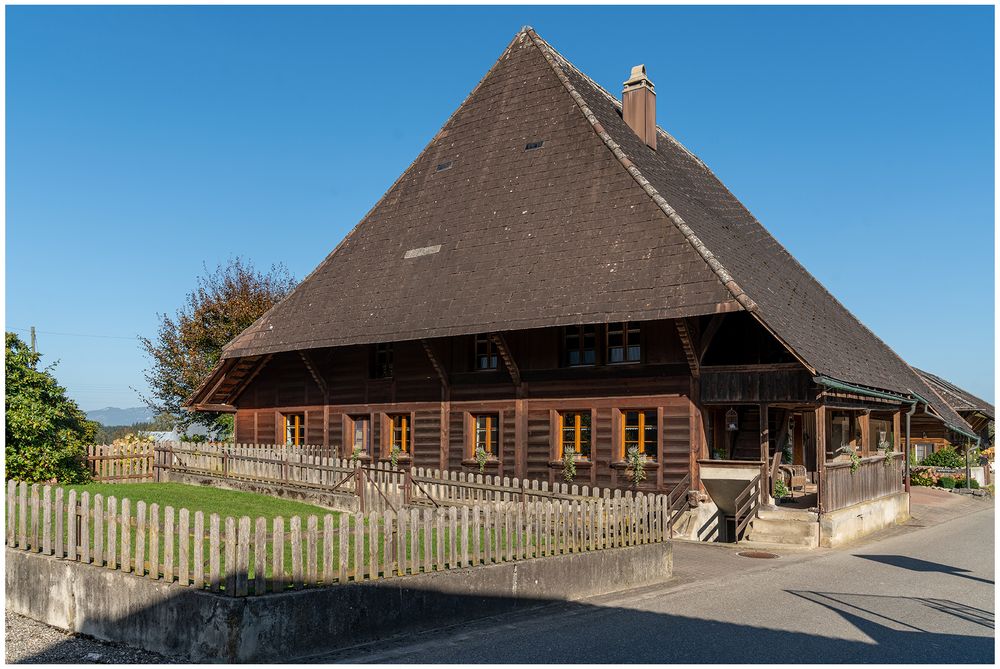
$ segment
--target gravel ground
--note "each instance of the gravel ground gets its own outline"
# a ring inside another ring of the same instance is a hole
[[[72,635],[8,611],[5,618],[6,663],[85,663],[108,664],[171,663],[177,661],[158,654],[121,645],[103,642],[88,638]]]

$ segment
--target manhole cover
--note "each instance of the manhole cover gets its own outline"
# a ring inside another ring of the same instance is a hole
[[[764,559],[775,559],[781,557],[776,554],[763,551],[744,551],[737,554],[737,555],[742,557]]]

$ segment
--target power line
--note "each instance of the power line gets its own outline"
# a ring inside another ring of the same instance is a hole
[[[137,339],[138,335],[129,337],[123,336],[93,334],[77,333],[70,333],[46,331],[40,331],[36,330],[36,334],[41,334],[59,336],[84,337],[91,338],[120,339],[125,340],[133,340]],[[30,333],[33,330],[26,328],[22,328],[8,327],[7,330],[11,330]]]

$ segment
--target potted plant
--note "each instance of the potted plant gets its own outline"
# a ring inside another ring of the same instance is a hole
[[[836,453],[845,455],[849,457],[851,462],[850,469],[850,473],[853,474],[859,469],[861,461],[860,457],[853,446],[849,444],[845,444],[837,449]]]
[[[776,504],[781,504],[783,499],[788,498],[790,494],[783,478],[777,478],[774,483],[774,498]]]
[[[563,465],[563,477],[565,481],[572,482],[576,475],[576,465],[575,461],[576,451],[566,448],[563,453],[563,457],[562,461]]]
[[[480,474],[484,473],[490,457],[483,446],[478,445],[475,454],[475,458]]]
[[[646,479],[645,464],[646,466],[646,457],[644,453],[640,453],[638,447],[632,446],[626,451],[626,471],[633,484],[637,486],[642,481]]]

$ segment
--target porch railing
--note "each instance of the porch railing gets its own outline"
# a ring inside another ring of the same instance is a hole
[[[866,501],[877,499],[903,491],[903,453],[892,453],[888,460],[882,455],[862,458],[856,471],[851,472],[851,461],[826,464],[825,480],[822,486],[822,508],[824,512],[834,511]]]

